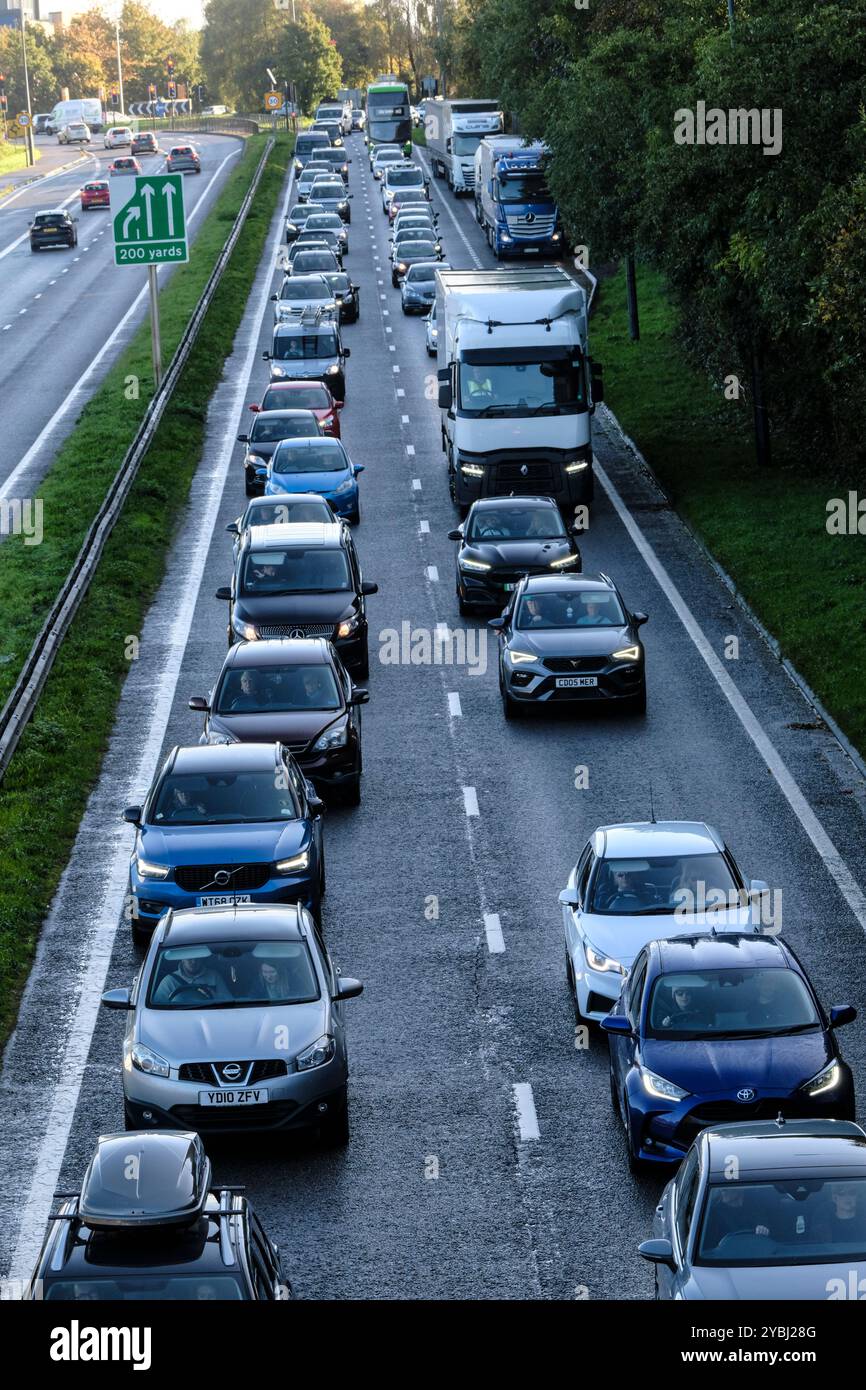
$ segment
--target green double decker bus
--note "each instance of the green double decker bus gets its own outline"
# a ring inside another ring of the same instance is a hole
[[[411,142],[412,127],[408,85],[393,78],[383,78],[369,85],[366,94],[366,136],[370,145],[389,143],[404,145]]]

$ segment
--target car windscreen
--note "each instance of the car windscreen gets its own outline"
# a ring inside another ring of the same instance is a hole
[[[427,201],[424,190],[419,188],[410,187],[395,192],[394,199],[394,207],[404,207],[414,203],[426,203]]]
[[[286,361],[336,357],[338,353],[337,339],[334,333],[326,333],[297,334],[275,337],[273,355],[277,360]]]
[[[821,1264],[851,1264],[866,1261],[866,1179],[859,1177],[787,1177],[766,1181],[748,1181],[742,1174],[738,1180],[713,1183],[707,1189],[692,1263],[703,1266],[746,1267]],[[773,1161],[770,1153],[765,1157],[768,1165]]]
[[[284,439],[308,437],[316,436],[319,432],[318,423],[314,415],[282,416],[270,419],[266,413],[260,412],[256,417],[250,437],[250,443],[274,443]]]
[[[405,158],[400,150],[391,150],[389,151],[381,151],[376,154],[373,165],[374,169],[400,162]]]
[[[87,1276],[74,1279],[52,1280],[44,1285],[44,1301],[101,1301],[113,1303],[119,1301],[196,1301],[243,1301],[246,1296],[238,1279],[228,1274],[199,1275],[155,1274],[145,1271],[136,1271],[108,1278],[95,1278]]]
[[[313,522],[311,523],[333,524],[335,517],[325,498],[306,498],[297,501],[289,495],[279,497],[265,497],[253,499],[244,514],[239,527],[240,532],[253,525],[263,525]]]
[[[585,384],[583,359],[579,352],[572,356],[534,362],[461,362],[459,372],[460,410],[491,416],[513,414],[520,415],[581,412],[586,409]]]
[[[249,823],[297,820],[298,811],[291,788],[278,785],[285,779],[278,777],[276,763],[273,769],[262,770],[214,772],[210,773],[170,772],[162,781],[148,822],[158,826]]]
[[[314,280],[292,276],[286,279],[281,286],[279,294],[280,300],[289,301],[297,301],[308,303],[331,298],[329,286],[322,280]]]
[[[394,168],[387,171],[386,180],[388,188],[398,188],[403,189],[415,187],[423,187],[424,179],[423,172],[419,169],[408,169]]]
[[[326,275],[332,294],[347,298],[351,292],[349,277],[347,273],[331,273]]]
[[[241,588],[245,595],[285,594],[348,591],[351,587],[348,563],[343,549],[295,545],[281,551],[275,547],[259,551],[253,547],[245,559]]]
[[[466,530],[465,537],[466,541],[499,541],[564,538],[568,535],[558,508],[527,505],[518,507],[480,507],[476,509]]]
[[[431,285],[435,283],[436,266],[424,262],[423,264],[411,267],[407,273],[406,279],[407,283],[415,285],[420,284]]]
[[[343,201],[346,196],[344,187],[341,181],[327,182],[323,180],[316,183],[314,189],[316,198],[321,201],[337,200]]]
[[[153,966],[147,996],[147,1008],[180,1009],[263,1007],[309,1003],[321,997],[318,981],[306,941],[238,939],[234,940],[161,947]]]
[[[398,248],[397,255],[398,261],[406,261],[410,259],[435,260],[437,254],[435,244],[427,241],[409,241],[404,243]]]
[[[348,467],[348,460],[338,441],[334,447],[328,447],[324,442],[321,446],[314,444],[294,449],[288,441],[284,446],[278,446],[272,460],[272,472],[277,473],[304,473],[345,472]]]
[[[421,225],[414,226],[410,225],[401,228],[395,232],[395,244],[399,247],[402,243],[410,241],[419,241],[430,242],[432,227]]]
[[[326,388],[318,383],[294,387],[289,391],[278,388],[270,388],[266,391],[261,404],[261,411],[276,410],[283,408],[293,408],[314,410],[328,409],[331,405]]]
[[[741,893],[723,853],[708,852],[704,854],[642,858],[604,859],[598,863],[591,885],[590,913],[606,915],[670,915],[678,910],[687,916],[692,902],[695,911],[706,912],[710,903],[723,900],[737,906]]]
[[[305,222],[309,214],[309,204],[297,204],[291,208],[288,217],[288,221],[296,224],[300,222]]]
[[[757,1038],[790,1035],[817,1030],[821,1025],[813,1001],[801,977],[793,970],[777,968],[728,969],[665,974],[658,978],[653,987],[647,1022],[650,1036],[674,1040],[690,1040],[708,1038]]]
[[[306,220],[305,227],[306,232],[313,232],[317,230],[326,230],[342,232],[343,224],[337,213],[322,213],[313,215]]]
[[[584,590],[531,592],[520,599],[515,625],[516,629],[523,631],[551,629],[616,628],[625,626],[626,618],[619,600],[610,591]]]
[[[328,136],[322,132],[305,134],[299,134],[296,139],[295,148],[296,155],[306,155],[311,153],[315,150],[328,146]]]
[[[232,667],[224,673],[213,708],[220,714],[263,712],[289,712],[309,710],[337,711],[343,707],[331,666],[320,663],[303,665]]]
[[[292,264],[297,274],[315,271],[324,271],[334,267],[335,259],[332,252],[323,250],[310,251],[304,250],[294,258]]]

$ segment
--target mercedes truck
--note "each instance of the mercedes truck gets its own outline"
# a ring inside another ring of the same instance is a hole
[[[540,493],[554,498],[565,514],[590,505],[593,494],[591,417],[603,394],[601,366],[589,358],[586,292],[561,265],[437,271],[436,310],[438,353],[438,400],[450,495],[463,514],[477,497]]]
[[[476,216],[497,259],[522,256],[559,257],[563,250],[563,240],[558,207],[547,186],[545,173],[546,147],[541,143],[525,144],[518,138],[499,135],[481,140],[475,154],[474,194]]]
[[[434,176],[446,179],[449,189],[456,194],[472,193],[475,183],[475,154],[483,137],[500,133],[503,127],[502,112],[494,100],[468,99],[434,99],[427,103],[424,120],[426,146]]]

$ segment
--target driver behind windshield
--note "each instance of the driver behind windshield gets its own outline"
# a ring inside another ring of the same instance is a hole
[[[175,1001],[192,1004],[202,1002],[223,1002],[231,1000],[232,996],[223,977],[209,962],[209,956],[193,955],[181,959],[169,973],[163,976],[153,996],[154,1004],[169,1004]]]

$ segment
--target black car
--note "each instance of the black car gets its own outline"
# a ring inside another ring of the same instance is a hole
[[[78,243],[77,220],[63,209],[36,212],[33,220],[30,224],[29,237],[31,251],[35,252],[48,247],[58,246],[77,247]]]
[[[283,1271],[279,1249],[266,1234],[242,1187],[214,1185],[210,1163],[199,1134],[183,1131],[153,1130],[100,1136],[79,1193],[56,1193],[61,1204],[49,1219],[47,1235],[23,1300],[28,1301],[285,1301],[294,1296]]]
[[[337,304],[340,324],[347,323],[356,323],[360,315],[359,297],[360,287],[350,279],[348,273],[341,271],[339,272],[326,272],[324,277],[327,281]]]
[[[263,490],[267,474],[267,464],[279,442],[285,439],[320,436],[321,432],[318,421],[313,411],[302,409],[280,409],[257,412],[249,434],[243,432],[237,436],[238,442],[244,445],[245,492],[248,497],[259,495]]]
[[[230,645],[240,640],[322,637],[332,641],[345,667],[363,680],[369,675],[368,638],[365,597],[378,592],[378,584],[363,582],[356,553],[344,526],[312,524],[253,526],[241,537],[231,587],[219,588],[216,597],[230,602],[228,640]]]
[[[350,349],[342,345],[338,325],[330,319],[316,324],[300,323],[286,323],[277,325],[274,330],[271,351],[262,352],[263,359],[271,363],[270,378],[272,383],[284,380],[321,380],[328,386],[336,401],[345,400],[345,361],[350,355]]]
[[[314,211],[322,211],[323,209],[314,203],[304,202],[299,202],[291,208],[285,222],[285,238],[287,243],[291,244],[303,228],[307,217]]]
[[[289,747],[302,770],[319,792],[355,806],[360,803],[362,763],[360,706],[370,699],[366,689],[355,686],[330,641],[322,638],[308,639],[282,639],[236,643],[229,651],[211,695],[190,698],[189,707],[206,713],[202,743],[279,741]]]
[[[328,135],[331,146],[343,153],[343,134],[341,122],[335,121],[322,120],[314,122],[311,128],[314,131],[321,131]]]
[[[134,156],[140,154],[155,154],[159,152],[158,143],[155,133],[151,131],[139,132],[133,135],[131,146],[131,154]]]
[[[505,718],[512,719],[530,706],[584,703],[617,705],[634,713],[644,713],[646,706],[644,651],[637,629],[648,620],[646,613],[629,613],[612,579],[602,574],[590,575],[529,576],[520,580],[503,615],[488,622],[500,634],[499,682]]]
[[[547,497],[520,496],[480,499],[473,504],[464,523],[448,533],[448,538],[460,542],[456,559],[456,589],[460,614],[466,617],[477,608],[494,606],[500,613],[525,574],[546,574],[579,573],[582,565],[576,527],[567,528],[555,500]]]
[[[341,269],[341,259],[320,237],[312,238],[303,230],[293,245],[286,269],[288,274],[303,276],[317,275]]]

